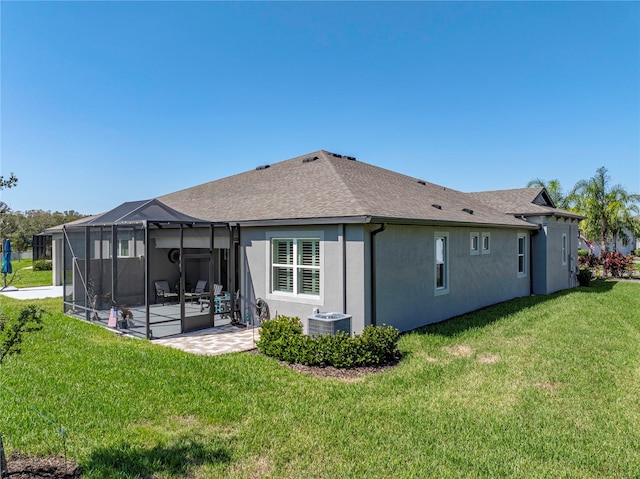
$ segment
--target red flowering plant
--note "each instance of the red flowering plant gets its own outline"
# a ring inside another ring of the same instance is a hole
[[[622,277],[628,274],[630,274],[633,268],[633,264],[634,256],[631,254],[627,256],[622,255],[620,252],[607,252],[609,251],[603,253],[599,259],[599,262],[603,268],[605,276]]]

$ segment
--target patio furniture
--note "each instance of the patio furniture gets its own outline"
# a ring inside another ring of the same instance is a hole
[[[156,293],[156,303],[159,297],[162,299],[163,306],[167,300],[169,301],[173,299],[178,299],[178,293],[172,292],[170,288],[169,284],[167,280],[158,280],[154,282]]]
[[[205,291],[207,284],[207,280],[199,280],[194,290],[190,292],[185,292],[185,298],[187,298],[193,303],[194,300],[209,296],[209,292]]]
[[[216,298],[219,298],[222,292],[222,288],[223,286],[219,284],[214,284],[213,294],[214,300],[215,301],[217,301]],[[203,312],[206,307],[210,307],[211,303],[211,299],[205,299],[201,298],[199,299],[200,307],[200,311]]]

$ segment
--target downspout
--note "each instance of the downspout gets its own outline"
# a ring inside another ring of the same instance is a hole
[[[374,327],[377,325],[376,288],[376,273],[375,250],[375,236],[381,232],[385,231],[386,227],[386,223],[382,223],[382,225],[377,229],[370,232],[370,241],[371,245],[370,249],[371,259],[370,257],[371,269],[371,323]]]
[[[532,232],[529,236],[529,269],[530,291],[530,296],[534,296],[534,280],[533,267],[534,261],[533,256],[533,237],[539,233],[540,229],[536,229],[536,230]]]
[[[343,314],[347,314],[347,282],[346,259],[345,229],[345,224],[339,224],[338,227],[338,236],[339,238],[342,256],[342,279],[343,299],[342,310]]]

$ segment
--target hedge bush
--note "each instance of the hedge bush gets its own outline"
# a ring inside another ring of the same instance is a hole
[[[592,273],[590,269],[585,267],[580,267],[579,272],[578,270],[577,278],[580,286],[590,286],[591,276],[592,278]]]
[[[303,328],[300,318],[295,317],[280,316],[262,323],[259,341],[257,343],[258,350],[267,355],[283,361],[311,366],[333,366],[337,368],[345,368],[383,364],[398,358],[397,343],[399,339],[399,331],[392,327],[367,326],[361,335],[350,336],[346,333],[341,331],[334,335],[328,335],[313,337],[302,334]]]
[[[33,262],[33,271],[48,271],[52,270],[52,263],[51,261],[43,260],[38,260]]]

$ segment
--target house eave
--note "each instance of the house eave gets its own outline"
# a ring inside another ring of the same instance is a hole
[[[477,221],[471,222],[454,221],[425,219],[399,218],[379,217],[372,217],[370,223],[377,224],[383,223],[399,225],[440,226],[462,227],[485,228],[497,228],[520,229],[526,229],[535,230],[539,229],[539,225],[532,224],[522,219],[522,224],[509,224],[490,222],[481,222]]]
[[[337,217],[307,218],[277,219],[238,221],[231,221],[230,224],[236,224],[241,227],[287,226],[303,226],[337,224],[379,224],[383,223],[401,225],[440,226],[465,227],[506,228],[537,230],[539,226],[523,220],[521,224],[512,224],[492,222],[467,222],[427,219],[403,218],[361,215],[363,216]]]
[[[585,216],[570,212],[564,211],[537,211],[533,212],[508,212],[512,215],[518,217],[541,216],[548,216],[564,218],[571,218],[573,219],[582,220],[586,218]]]
[[[360,216],[336,217],[302,218],[273,219],[230,221],[229,223],[237,225],[241,227],[285,226],[300,226],[315,225],[338,224],[364,224],[370,222],[371,216],[362,215]]]

